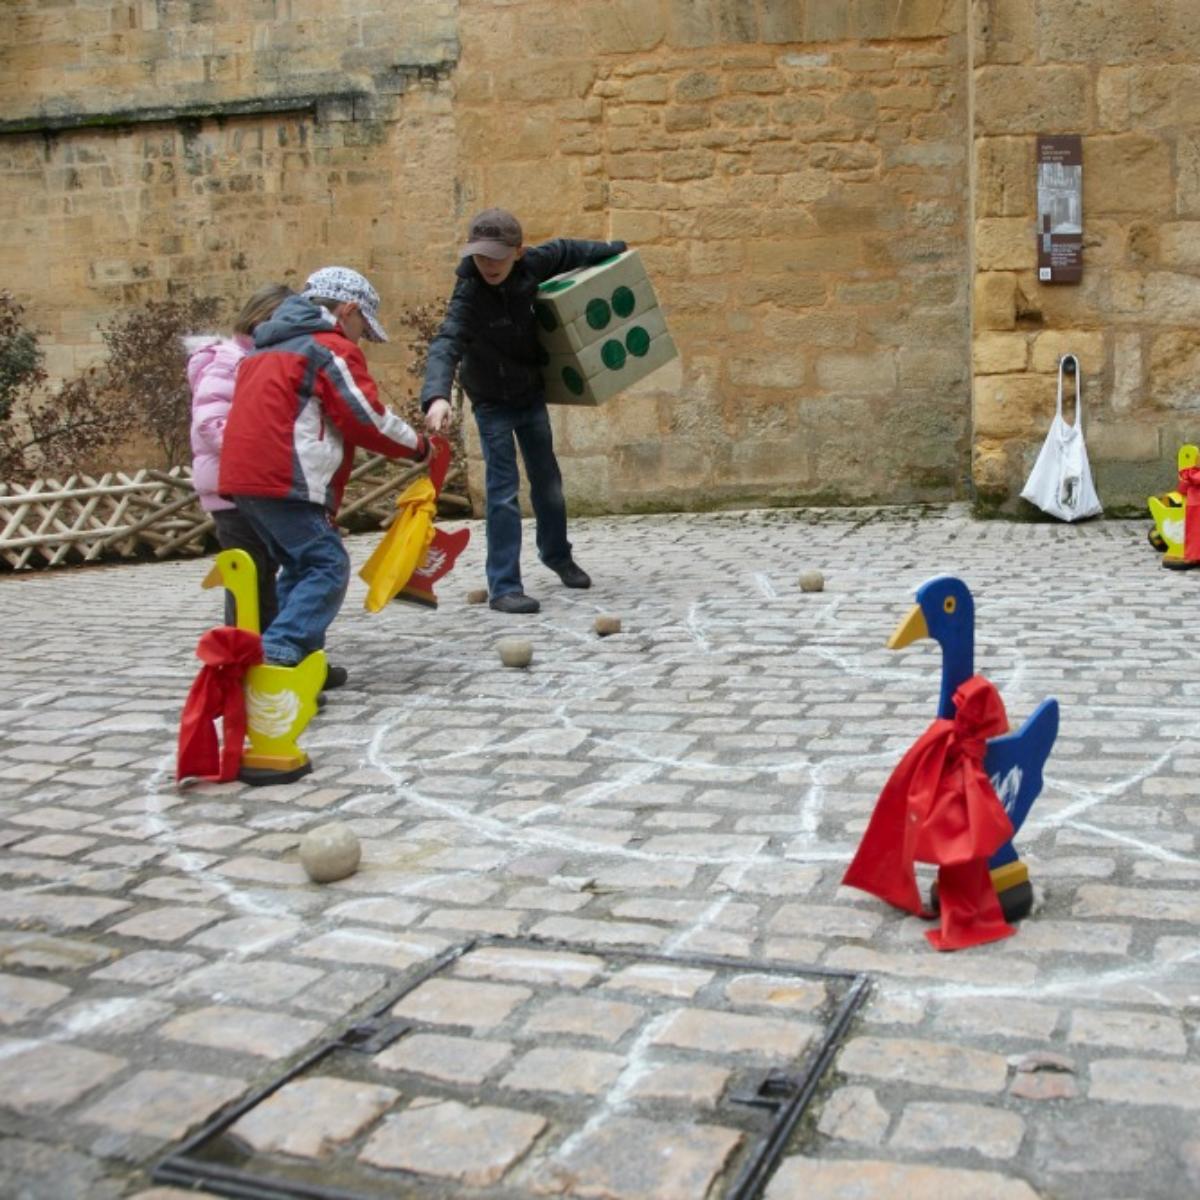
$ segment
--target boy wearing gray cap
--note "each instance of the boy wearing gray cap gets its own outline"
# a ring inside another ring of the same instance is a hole
[[[362,274],[344,267],[327,267],[310,275],[301,294],[287,298],[254,332],[255,348],[240,364],[222,447],[219,494],[230,497],[280,564],[277,616],[263,633],[264,660],[289,667],[324,645],[326,631],[339,611],[349,582],[349,557],[334,523],[357,446],[393,459],[423,460],[429,457],[430,443],[381,402],[358,342],[363,338],[380,343],[388,339],[378,317],[379,295]],[[326,687],[346,682],[342,668],[331,668]]]
[[[429,431],[441,432],[451,419],[450,394],[456,371],[473,408],[485,465],[487,578],[491,609],[506,613],[537,613],[540,602],[524,593],[520,572],[521,524],[517,447],[524,462],[536,524],[539,558],[570,588],[588,588],[591,578],[573,561],[561,480],[543,388],[534,307],[538,284],[563,272],[598,263],[626,249],[626,243],[557,239],[525,248],[519,220],[505,209],[491,208],[477,214],[470,223],[467,245],[463,245],[447,314],[429,348],[421,405]]]

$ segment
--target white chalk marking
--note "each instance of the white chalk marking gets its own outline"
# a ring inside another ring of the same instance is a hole
[[[755,573],[752,577],[756,585],[761,593],[766,599],[771,600],[778,599],[777,594],[770,578],[765,573]]]

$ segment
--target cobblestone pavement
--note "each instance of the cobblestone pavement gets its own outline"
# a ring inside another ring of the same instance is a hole
[[[1134,1199],[1200,1194],[1200,767],[1199,576],[1161,571],[1140,522],[1031,526],[976,522],[954,509],[746,513],[575,521],[576,552],[597,586],[572,593],[536,564],[526,570],[542,614],[508,618],[463,600],[481,580],[482,529],[440,592],[437,612],[396,604],[369,616],[356,578],[330,649],[352,675],[303,737],[316,771],[292,787],[200,786],[180,795],[171,784],[177,715],[195,670],[194,642],[218,613],[200,562],[128,565],[2,579],[5,649],[0,677],[0,1060],[0,1194],[25,1197],[183,1196],[148,1173],[190,1128],[281,1073],[444,954],[482,935],[570,944],[563,950],[482,947],[434,971],[390,1011],[411,1024],[363,1070],[304,1075],[241,1120],[241,1146],[318,1184],[350,1159],[401,1195],[721,1196],[752,1135],[728,1094],[756,1068],[788,1067],[824,1028],[830,987],[804,967],[870,975],[871,989],[765,1195]],[[970,951],[938,955],[924,941],[925,924],[837,884],[884,778],[934,714],[940,657],[930,640],[890,653],[884,643],[927,576],[959,573],[976,592],[977,668],[997,682],[1016,722],[1048,694],[1061,700],[1062,726],[1041,797],[1018,841],[1035,881],[1038,906],[1014,939]],[[350,823],[365,847],[359,873],[335,885],[308,883],[295,851],[303,831],[334,819]],[[517,632],[535,643],[528,670],[501,667],[494,643]],[[623,632],[599,639],[593,620],[619,613]],[[801,593],[802,569],[824,571],[825,591]],[[359,564],[376,539],[350,539]]]

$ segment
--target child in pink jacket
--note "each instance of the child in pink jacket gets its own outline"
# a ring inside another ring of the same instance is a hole
[[[263,542],[232,502],[217,494],[219,465],[225,426],[231,408],[237,369],[243,357],[254,347],[252,334],[256,325],[270,317],[282,301],[295,293],[283,284],[270,284],[257,291],[246,303],[234,322],[233,337],[188,337],[183,340],[188,353],[187,374],[192,394],[191,446],[193,454],[193,482],[202,507],[213,515],[219,545],[224,549],[243,549],[254,559],[258,581],[261,630],[265,632],[278,612],[275,580],[279,566]],[[226,593],[226,625],[236,623],[232,596]]]

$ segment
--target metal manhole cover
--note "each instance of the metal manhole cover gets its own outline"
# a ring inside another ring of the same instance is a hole
[[[372,1200],[455,1196],[499,1200],[542,1196],[748,1198],[757,1195],[770,1175],[869,985],[865,975],[707,957],[675,957],[573,944],[493,938],[457,946],[393,991],[369,1018],[320,1046],[275,1081],[211,1121],[157,1166],[154,1179],[255,1200]]]

